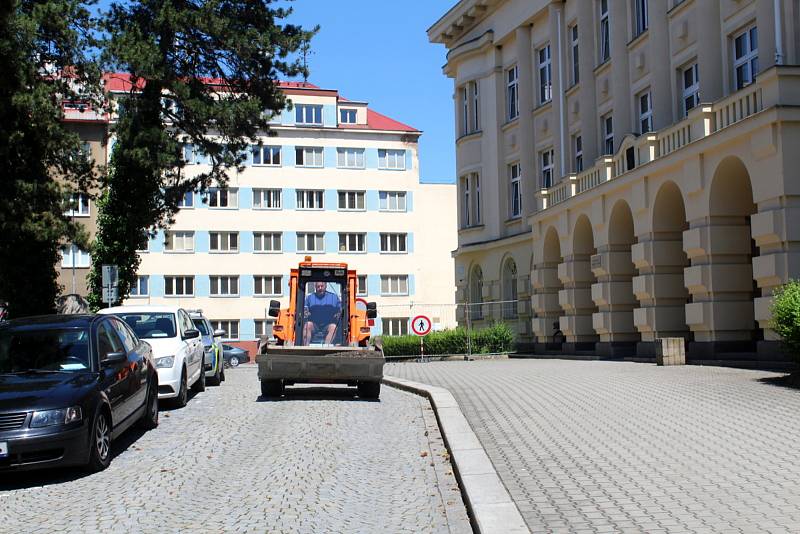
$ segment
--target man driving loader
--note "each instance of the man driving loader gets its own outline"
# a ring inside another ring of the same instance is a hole
[[[313,283],[315,291],[306,296],[304,306],[304,317],[306,321],[303,330],[303,345],[309,345],[314,335],[319,329],[325,333],[324,343],[328,345],[332,344],[336,331],[338,322],[341,315],[341,302],[338,296],[326,289],[327,285],[325,281],[318,281]]]

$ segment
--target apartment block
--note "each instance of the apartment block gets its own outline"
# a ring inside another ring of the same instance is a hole
[[[519,343],[531,350],[651,358],[660,338],[684,337],[690,361],[715,359],[780,360],[776,335],[770,329],[770,297],[777,286],[800,274],[798,241],[800,189],[800,4],[794,0],[461,0],[427,31],[430,41],[448,48],[444,74],[453,79],[458,183],[458,247],[454,255],[458,302],[480,303],[519,299]],[[471,319],[480,322],[498,318],[472,305]]]

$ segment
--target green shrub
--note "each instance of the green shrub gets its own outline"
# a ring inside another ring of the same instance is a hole
[[[800,361],[800,281],[791,280],[774,293],[771,309],[772,317],[772,329],[781,336],[783,344],[787,350],[796,360]]]
[[[490,353],[507,352],[513,349],[514,335],[512,330],[504,323],[495,323],[484,329],[471,331],[470,341],[472,353]],[[432,332],[424,338],[426,355],[466,354],[468,350],[467,335],[466,328],[459,327],[454,329]],[[420,344],[419,337],[414,335],[407,335],[403,336],[383,336],[383,343],[385,356],[414,355],[420,355]]]

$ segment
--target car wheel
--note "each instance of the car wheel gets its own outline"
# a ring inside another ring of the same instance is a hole
[[[196,393],[205,391],[206,387],[206,379],[204,365],[205,367],[205,363],[204,357],[201,361],[200,374],[198,378],[192,386],[192,390]]]
[[[231,356],[229,360],[230,366],[234,368],[238,366],[240,362],[238,357],[236,356]]]
[[[185,407],[188,401],[188,390],[186,369],[184,368],[182,372],[181,378],[181,382],[179,390],[178,395],[175,400],[174,403],[177,408],[181,408]]]
[[[366,399],[370,399],[374,400],[379,398],[380,392],[381,382],[358,382],[358,394],[361,398]]]
[[[224,368],[223,368],[220,375],[220,381],[223,382],[225,381],[225,377]]]
[[[91,428],[90,445],[90,450],[88,466],[89,470],[93,472],[97,472],[105,469],[110,464],[111,458],[110,443],[111,445],[111,426],[109,417],[101,408],[96,414]]]
[[[221,375],[221,371],[219,367],[219,365],[217,365],[215,374],[211,377],[206,379],[208,380],[207,381],[208,385],[215,386],[219,386],[222,379]]]
[[[157,428],[159,420],[158,401],[157,383],[155,380],[151,380],[148,386],[147,398],[145,411],[140,422],[140,427],[146,430]]]

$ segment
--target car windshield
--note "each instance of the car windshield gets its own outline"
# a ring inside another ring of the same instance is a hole
[[[193,319],[193,323],[198,330],[200,331],[203,336],[207,336],[211,334],[208,328],[205,320],[200,318]]]
[[[10,328],[0,329],[0,373],[16,373],[30,371],[55,371],[78,372],[90,369],[88,327],[78,328],[45,328],[33,330]]]
[[[163,312],[137,312],[135,313],[122,313],[116,314],[132,328],[138,337],[147,339],[176,337],[175,317],[175,313]]]

